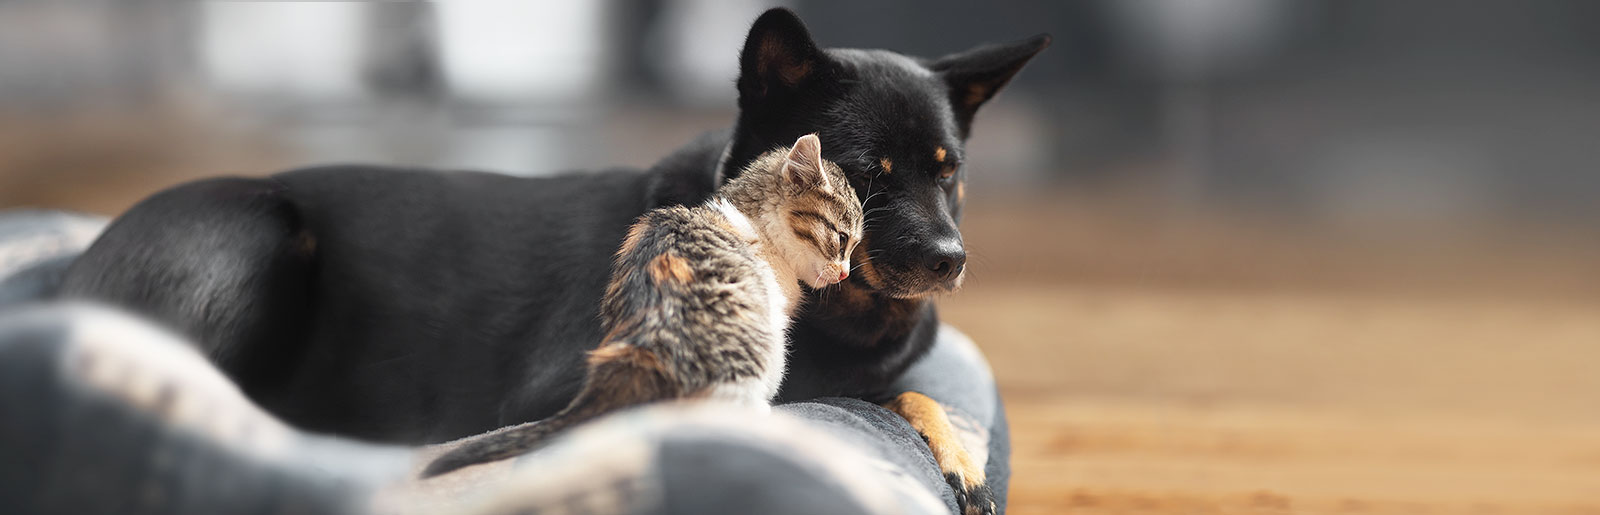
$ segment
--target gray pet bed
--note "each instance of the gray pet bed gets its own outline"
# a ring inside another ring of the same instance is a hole
[[[415,480],[417,469],[451,444],[413,448],[370,444],[298,431],[256,407],[184,341],[136,317],[103,307],[50,300],[52,287],[70,261],[105,223],[101,219],[49,212],[0,212],[0,421],[0,505],[25,513],[928,513],[954,511],[954,498],[923,442],[904,420],[880,407],[854,399],[830,398],[778,406],[769,417],[713,405],[667,404],[619,413],[570,432],[536,453],[427,480]],[[928,394],[945,405],[969,447],[978,450],[1003,511],[1008,475],[1009,448],[1004,416],[989,369],[970,339],[945,326],[933,351],[907,374],[901,386]]]

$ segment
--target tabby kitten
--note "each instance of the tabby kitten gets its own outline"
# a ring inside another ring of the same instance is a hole
[[[758,158],[745,171],[720,189],[716,198],[696,208],[670,207],[647,212],[631,227],[621,247],[600,309],[606,336],[589,356],[586,383],[572,402],[554,416],[475,437],[429,464],[422,477],[434,476],[467,466],[524,454],[558,431],[622,408],[666,399],[701,398],[726,400],[767,410],[784,374],[786,330],[801,295],[800,282],[818,289],[847,279],[850,254],[863,233],[861,204],[838,165],[822,160],[817,135],[805,135],[789,149],[777,149]]]

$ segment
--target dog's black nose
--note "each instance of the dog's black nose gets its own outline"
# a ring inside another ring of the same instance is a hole
[[[962,245],[958,240],[947,240],[936,243],[927,254],[926,266],[936,280],[951,280],[960,274],[964,267],[966,259],[966,254]]]

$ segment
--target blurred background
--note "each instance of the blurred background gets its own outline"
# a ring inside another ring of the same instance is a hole
[[[964,232],[973,258],[967,289],[940,301],[942,317],[973,335],[990,359],[1012,415],[1015,462],[1011,501],[1014,513],[1600,513],[1600,45],[1600,3],[1577,1],[1112,0],[1071,2],[892,1],[791,1],[823,46],[879,47],[927,57],[1050,31],[1056,41],[979,114],[969,147],[970,193]],[[587,2],[495,3],[0,3],[0,208],[59,208],[114,215],[155,190],[210,175],[261,175],[311,163],[368,162],[540,175],[575,169],[648,165],[701,132],[732,124],[737,52],[751,20],[774,2],[742,0],[614,0]]]

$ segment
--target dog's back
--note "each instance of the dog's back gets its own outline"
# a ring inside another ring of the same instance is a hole
[[[211,179],[180,185],[149,198],[118,218],[68,272],[62,294],[112,302],[160,320],[187,334],[263,406],[306,428],[389,441],[436,441],[491,428],[531,415],[503,413],[519,389],[537,388],[550,405],[511,406],[510,411],[549,415],[577,390],[583,350],[599,341],[597,311],[606,280],[605,266],[631,220],[657,203],[655,193],[675,174],[620,170],[532,179],[471,172],[442,172],[369,166],[330,166],[288,172],[268,178]],[[675,183],[674,195],[703,198],[710,193]],[[548,341],[537,353],[506,348]]]

